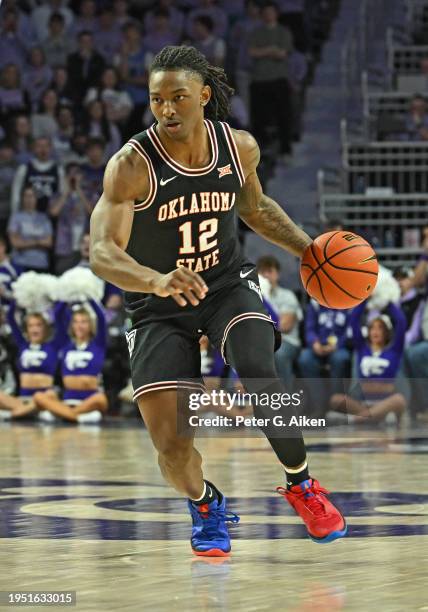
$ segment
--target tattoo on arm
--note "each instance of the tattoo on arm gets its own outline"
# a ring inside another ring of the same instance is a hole
[[[246,178],[248,179],[242,189],[238,199],[238,213],[240,217],[251,229],[271,242],[285,249],[294,255],[301,257],[307,247],[312,241],[310,237],[294,223],[277,202],[262,193],[261,187],[256,174],[255,175]]]

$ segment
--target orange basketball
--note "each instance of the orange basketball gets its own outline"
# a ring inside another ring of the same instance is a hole
[[[302,259],[300,271],[303,285],[309,295],[322,305],[337,309],[345,309],[354,307],[370,296],[376,285],[378,273],[378,263],[376,254],[368,242],[356,234],[342,230],[336,230],[319,235],[306,250]]]

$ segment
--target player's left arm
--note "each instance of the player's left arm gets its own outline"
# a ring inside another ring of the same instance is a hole
[[[235,141],[237,145],[245,178],[245,182],[241,189],[237,201],[238,216],[252,229],[264,238],[301,258],[308,245],[312,243],[312,239],[292,221],[279,204],[264,194],[257,174],[257,168],[260,158],[260,151],[257,143],[250,133],[243,131],[233,130]]]

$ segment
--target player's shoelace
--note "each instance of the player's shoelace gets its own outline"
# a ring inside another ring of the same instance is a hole
[[[204,534],[208,536],[213,538],[218,537],[218,526],[221,521],[236,523],[240,522],[240,517],[236,514],[232,512],[226,512],[222,510],[216,509],[212,509],[208,511],[200,511],[196,506],[195,509],[203,520],[203,528]]]
[[[298,492],[290,491],[282,486],[275,488],[278,493],[286,498],[289,496],[296,497],[300,499],[304,499],[306,507],[312,512],[312,514],[321,516],[326,514],[326,510],[322,498],[319,494],[325,496],[329,494],[328,490],[320,486],[317,482],[313,481],[312,486],[308,489]]]

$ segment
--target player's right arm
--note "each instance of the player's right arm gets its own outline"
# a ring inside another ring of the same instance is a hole
[[[162,274],[155,270],[140,264],[126,252],[131,231],[134,212],[134,200],[144,200],[149,191],[148,169],[144,161],[128,147],[123,147],[108,163],[104,177],[103,193],[92,213],[90,228],[91,243],[90,248],[90,263],[92,271],[105,280],[126,291],[134,292],[153,293],[161,297],[171,296],[180,306],[184,306],[189,302],[196,306],[206,293],[207,288],[202,278],[196,273],[184,267],[178,268],[167,274]]]

